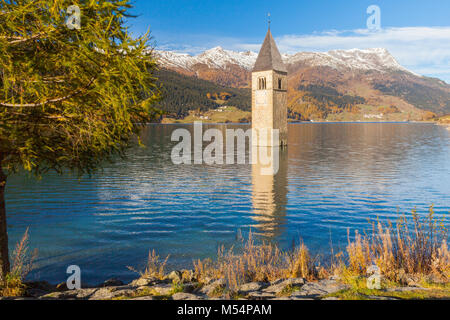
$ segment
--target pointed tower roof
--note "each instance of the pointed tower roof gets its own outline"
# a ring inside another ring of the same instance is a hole
[[[263,44],[260,51],[254,67],[253,72],[273,70],[283,72],[288,72],[284,64],[280,53],[272,36],[270,28],[269,28]]]

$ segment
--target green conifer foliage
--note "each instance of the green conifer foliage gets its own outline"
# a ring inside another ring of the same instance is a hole
[[[9,270],[4,194],[7,175],[22,169],[38,175],[52,169],[62,174],[66,169],[82,174],[91,172],[114,154],[122,154],[133,135],[139,131],[141,125],[152,120],[159,113],[153,106],[159,99],[159,89],[155,73],[157,67],[150,42],[149,33],[136,39],[129,34],[125,24],[131,4],[127,0],[0,0],[0,281]],[[76,11],[67,9],[73,5],[79,8],[79,28],[73,27],[73,22],[77,22]]]

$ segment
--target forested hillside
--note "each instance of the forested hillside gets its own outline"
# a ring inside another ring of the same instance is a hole
[[[450,113],[450,85],[441,80],[424,77],[416,74],[401,66],[387,50],[382,48],[369,49],[335,50],[326,53],[310,52],[301,52],[293,54],[284,54],[283,59],[288,71],[288,98],[289,118],[297,120],[360,121],[415,121],[428,120]],[[217,101],[224,96],[221,91],[232,92],[228,87],[249,88],[251,79],[251,72],[258,53],[246,52],[236,52],[219,48],[214,48],[194,56],[179,53],[158,51],[160,65],[181,74],[191,76],[177,83],[194,85],[194,90],[203,88],[205,84],[202,79],[227,87],[211,88],[210,82],[201,95],[201,101],[205,99],[204,92],[215,90],[204,104],[226,103],[247,110],[250,105],[250,91],[233,92],[231,101]],[[175,109],[180,107],[175,105]]]
[[[233,106],[245,111],[251,110],[251,95],[249,89],[243,89],[224,87],[209,81],[187,76],[165,69],[161,69],[157,74],[159,81],[162,86],[163,98],[157,107],[168,113],[173,117],[178,118],[182,118],[188,115],[190,110],[206,111],[210,109],[215,109],[222,105]]]
[[[441,115],[450,113],[450,90],[448,90],[448,85],[437,79],[423,77],[417,81],[413,81],[397,75],[393,80],[383,81],[373,81],[374,88],[386,94],[400,97],[411,104],[423,110],[428,110]]]
[[[346,95],[339,92],[334,88],[327,86],[309,84],[311,85],[301,85],[296,88],[296,90],[290,90],[288,97],[289,100],[288,104],[289,108],[288,112],[290,118],[298,120],[309,120],[312,118],[326,119],[329,114],[336,113],[340,113],[345,111],[349,112],[358,113],[359,109],[358,105],[366,103],[366,101],[363,97]]]

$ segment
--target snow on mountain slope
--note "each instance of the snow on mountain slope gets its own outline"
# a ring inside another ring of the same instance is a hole
[[[253,52],[236,52],[222,49],[220,46],[206,51],[196,56],[168,51],[156,51],[160,63],[163,67],[172,68],[174,67],[192,71],[191,69],[194,65],[201,64],[205,64],[212,68],[221,69],[225,69],[228,64],[232,64],[237,65],[247,70],[251,70],[257,58],[257,54]]]
[[[304,64],[311,66],[327,66],[339,70],[345,69],[365,71],[371,70],[381,72],[397,71],[412,72],[401,66],[387,50],[382,48],[376,48],[363,50],[358,49],[344,50],[335,50],[324,53],[302,52],[290,55],[288,54],[283,54],[283,59],[286,65]],[[248,71],[252,69],[258,55],[253,52],[236,52],[224,49],[220,47],[216,47],[195,56],[167,51],[156,51],[160,63],[163,67],[170,68],[180,68],[192,72],[195,65],[202,64],[214,69],[224,69],[229,65],[236,65]]]

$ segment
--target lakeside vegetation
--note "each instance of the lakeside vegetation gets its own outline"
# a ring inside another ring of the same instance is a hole
[[[256,245],[250,236],[241,254],[235,254],[232,248],[228,251],[219,249],[217,261],[207,260],[195,262],[195,273],[200,282],[204,279],[213,278],[225,278],[231,291],[236,291],[238,287],[244,283],[256,281],[272,281],[280,279],[301,277],[311,281],[336,276],[345,283],[349,284],[354,288],[361,288],[361,282],[367,278],[367,271],[370,266],[375,265],[380,269],[383,280],[382,286],[387,287],[406,285],[410,282],[421,283],[448,283],[450,279],[450,253],[447,245],[448,231],[445,225],[445,218],[439,219],[435,217],[434,211],[432,207],[426,217],[420,217],[415,210],[409,216],[401,215],[395,223],[384,223],[377,221],[372,222],[372,228],[371,233],[360,233],[356,231],[352,239],[349,234],[346,251],[333,254],[333,259],[328,264],[321,262],[319,258],[311,255],[306,245],[302,241],[298,247],[291,251],[283,251],[275,245],[268,243]]]
[[[80,174],[90,173],[115,154],[122,155],[130,139],[142,128],[138,124],[155,120],[161,108],[178,120],[189,122],[201,119],[207,122],[250,122],[250,90],[224,87],[187,79],[180,75],[157,70],[155,58],[147,54],[149,35],[133,40],[125,31],[122,19],[130,5],[125,1],[113,1],[106,9],[99,3],[86,4],[82,9],[89,14],[83,19],[84,27],[75,38],[69,30],[60,30],[58,26],[64,26],[64,18],[58,14],[66,9],[61,1],[55,1],[54,12],[46,13],[27,6],[18,9],[8,6],[4,13],[9,17],[0,23],[1,61],[8,67],[4,69],[3,99],[0,103],[0,237],[0,296],[25,296],[31,284],[25,280],[32,267],[37,253],[30,251],[28,231],[17,245],[9,261],[6,214],[4,197],[7,177],[21,169],[40,175],[50,170],[62,173],[68,169]],[[435,219],[431,210],[428,219],[423,221],[414,213],[411,230],[406,219],[401,220],[394,226],[375,223],[371,236],[357,234],[349,240],[347,250],[333,255],[333,261],[329,263],[312,256],[305,243],[290,251],[283,250],[271,243],[257,243],[251,235],[241,250],[220,248],[216,259],[194,261],[194,270],[182,272],[180,279],[195,283],[195,287],[204,287],[217,278],[224,280],[226,285],[212,295],[239,297],[242,286],[250,282],[271,282],[283,279],[303,278],[312,282],[335,276],[350,286],[350,290],[336,293],[336,297],[368,296],[365,285],[367,268],[374,263],[381,267],[384,289],[415,283],[423,287],[432,289],[435,296],[448,297],[449,255],[445,225]],[[341,95],[327,88],[308,87],[303,97],[313,104],[320,100],[340,115],[354,114],[363,107],[356,104],[365,102],[363,98]],[[172,279],[165,271],[168,258],[161,261],[155,251],[151,251],[146,269],[140,274],[141,278]],[[165,297],[181,292],[185,285],[173,280],[173,286]],[[330,113],[319,114],[312,108],[306,115],[299,113],[293,117],[309,119],[311,115],[321,117]],[[378,108],[376,112],[398,114],[398,109],[392,105]],[[287,295],[299,288],[294,285],[284,287],[279,295]],[[162,89],[166,99],[159,103],[161,82],[166,86]],[[155,295],[156,291],[149,289],[139,294]],[[49,1],[39,0],[36,5],[47,6]],[[68,41],[72,44],[70,48],[65,45]]]
[[[348,243],[345,251],[335,253],[331,247],[331,261],[321,261],[319,256],[313,257],[306,245],[302,240],[298,246],[290,250],[282,250],[277,245],[267,242],[257,243],[250,232],[248,239],[243,244],[242,249],[220,247],[216,259],[195,260],[193,270],[174,271],[167,273],[166,268],[169,257],[161,259],[154,250],[150,251],[145,269],[141,272],[131,269],[139,273],[141,279],[173,280],[171,289],[163,296],[183,292],[186,282],[198,289],[207,286],[217,280],[223,280],[223,285],[210,292],[213,296],[242,297],[241,287],[249,283],[273,283],[281,280],[301,278],[309,282],[313,282],[333,278],[344,284],[345,288],[326,296],[342,299],[374,299],[378,297],[388,297],[406,299],[450,298],[450,252],[447,245],[448,235],[445,217],[437,218],[431,206],[428,215],[422,217],[414,210],[411,214],[399,216],[395,222],[372,221],[371,231],[357,232],[348,236]],[[28,249],[28,231],[17,245],[12,258],[13,264],[12,270],[0,287],[0,296],[23,296],[27,288],[26,276],[31,269],[36,254]],[[381,289],[368,289],[367,284],[368,270],[373,264],[379,268],[381,279]],[[301,289],[294,284],[285,286],[276,293],[282,297]],[[133,296],[157,295],[151,287],[144,292],[140,291]],[[408,286],[408,290],[401,289]]]
[[[333,259],[324,263],[317,257],[313,257],[306,245],[302,241],[295,249],[286,251],[270,243],[256,244],[251,234],[240,253],[232,248],[226,251],[224,247],[219,248],[216,260],[208,259],[195,261],[193,274],[185,270],[181,277],[191,281],[193,277],[200,286],[210,284],[212,279],[224,279],[226,284],[212,294],[217,296],[225,294],[229,297],[241,298],[246,296],[239,295],[240,289],[244,284],[256,282],[273,283],[282,279],[303,278],[307,281],[319,281],[323,279],[335,278],[348,287],[326,297],[344,299],[368,299],[385,298],[410,299],[431,299],[450,298],[450,254],[447,243],[448,235],[445,217],[437,219],[432,206],[427,216],[421,217],[414,209],[410,215],[400,215],[394,223],[390,222],[372,221],[372,231],[361,233],[356,230],[353,237],[349,235],[346,250],[335,254],[331,248]],[[157,277],[161,279],[165,277],[164,269],[168,258],[161,262],[154,251],[149,257],[147,268],[140,277]],[[368,289],[367,284],[368,270],[374,264],[380,269],[381,279],[381,289]],[[279,293],[281,297],[300,289],[294,285],[287,285]],[[409,290],[402,290],[406,286]]]
[[[37,256],[37,250],[32,251],[29,247],[29,230],[27,229],[21,239],[16,245],[11,257],[11,270],[6,276],[4,281],[0,281],[0,296],[22,296],[25,294],[26,288],[25,280],[27,276],[33,268],[33,264]]]

